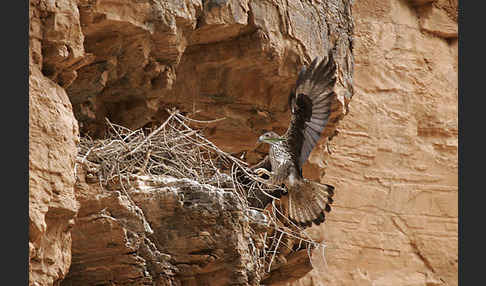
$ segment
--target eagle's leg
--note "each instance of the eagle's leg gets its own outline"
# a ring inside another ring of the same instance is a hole
[[[267,175],[270,179],[272,176],[272,172],[271,172],[264,168],[257,168],[256,170],[255,168],[255,173],[260,177],[264,176],[262,175]]]

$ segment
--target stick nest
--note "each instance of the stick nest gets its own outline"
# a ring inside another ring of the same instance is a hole
[[[275,268],[271,265],[275,260],[284,259],[281,254],[294,252],[303,248],[309,250],[323,245],[312,240],[300,227],[295,225],[281,214],[281,209],[274,203],[280,199],[271,195],[283,191],[280,186],[269,185],[254,173],[247,163],[221,150],[203,136],[201,130],[194,129],[189,126],[212,123],[216,121],[199,121],[186,117],[176,110],[168,110],[170,115],[167,120],[158,127],[150,130],[146,129],[131,130],[125,127],[106,121],[107,127],[107,134],[105,139],[94,140],[88,137],[81,137],[79,147],[78,162],[85,164],[96,166],[96,177],[91,179],[105,186],[122,182],[129,182],[129,178],[135,174],[157,177],[163,175],[194,180],[202,184],[206,184],[234,192],[248,213],[257,211],[265,214],[266,218],[263,223],[266,230],[262,239],[263,247],[254,247],[255,255],[259,257],[268,273]],[[251,227],[262,228],[262,216],[248,215]],[[250,202],[259,201],[263,193],[271,203],[264,206]]]

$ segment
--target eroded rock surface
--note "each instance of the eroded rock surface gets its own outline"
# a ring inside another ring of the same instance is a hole
[[[185,112],[197,113],[197,119],[226,118],[209,129],[206,135],[219,146],[230,152],[238,152],[253,149],[257,137],[266,129],[284,130],[288,123],[287,98],[300,67],[317,56],[326,55],[331,48],[339,64],[339,81],[333,116],[325,137],[332,135],[336,124],[345,112],[347,104],[353,94],[351,81],[353,68],[352,45],[351,35],[353,26],[349,1],[324,1],[320,2],[294,1],[127,1],[79,1],[80,21],[85,40],[85,51],[95,56],[94,62],[78,70],[78,76],[67,90],[72,102],[83,133],[102,137],[105,116],[114,122],[133,129],[163,121],[167,115],[166,110],[167,106],[175,106]]]
[[[64,90],[49,79],[43,76],[40,70],[35,66],[31,66],[29,78],[29,280],[31,285],[52,285],[63,279],[69,268],[71,260],[71,235],[70,230],[74,223],[74,218],[78,209],[78,204],[74,195],[74,161],[77,153],[78,131],[78,126],[72,112],[71,104]]]
[[[74,117],[71,103],[63,86],[69,85],[76,76],[76,70],[89,62],[89,57],[84,53],[83,40],[76,1],[30,1],[29,16],[29,186],[29,285],[58,285],[67,273],[71,262],[71,229],[79,206],[74,195],[74,162],[77,155],[77,145],[79,141],[78,122]]]
[[[332,154],[322,153],[311,158],[315,162],[327,162],[326,175],[323,180],[336,186],[336,194],[332,211],[323,227],[312,231],[316,238],[321,238],[326,244],[326,264],[322,263],[296,285],[458,285],[458,192],[457,169],[458,128],[457,113],[458,96],[457,73],[457,38],[451,30],[457,29],[457,1],[359,1],[353,4],[353,15],[355,19],[355,95],[349,106],[350,112],[339,125],[339,134],[331,143]],[[447,17],[447,26],[443,17],[434,21],[427,12]],[[410,2],[421,2],[424,6],[410,5]]]

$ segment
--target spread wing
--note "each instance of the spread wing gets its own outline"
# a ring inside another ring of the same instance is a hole
[[[331,110],[332,99],[335,95],[333,90],[336,80],[335,72],[336,70],[336,64],[330,52],[329,56],[318,63],[318,58],[314,59],[308,68],[303,68],[299,74],[296,84],[295,90],[289,97],[289,104],[291,112],[291,122],[286,134],[292,152],[295,157],[294,160],[301,169],[306,160],[319,139],[328,121]]]

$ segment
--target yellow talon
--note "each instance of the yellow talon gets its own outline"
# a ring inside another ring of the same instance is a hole
[[[271,172],[264,168],[259,168],[255,170],[255,172],[259,177],[263,177],[261,176],[266,175],[270,177],[271,176]]]

